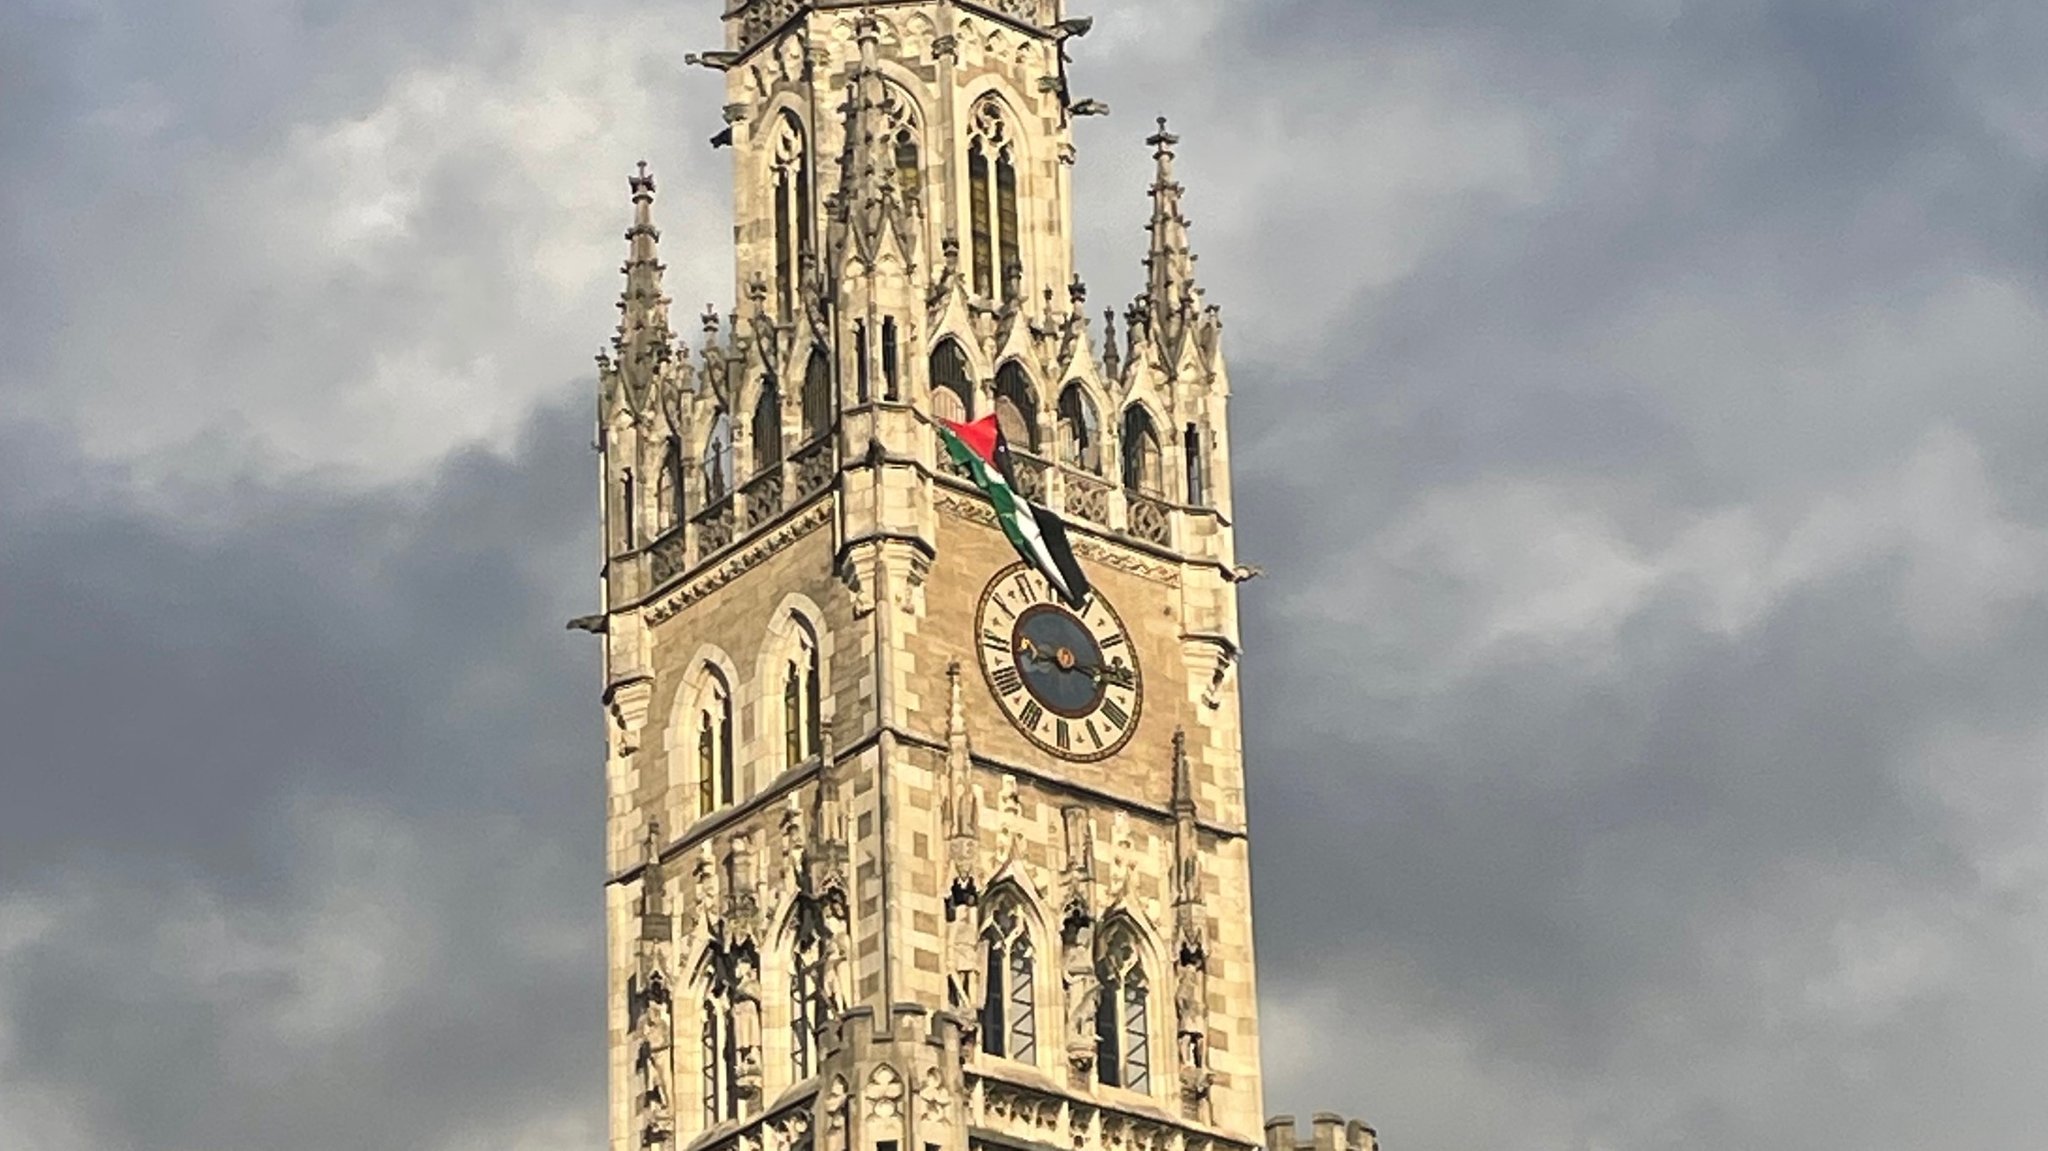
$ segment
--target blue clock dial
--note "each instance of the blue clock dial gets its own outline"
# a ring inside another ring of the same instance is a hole
[[[1012,723],[1033,742],[1059,756],[1080,761],[1100,760],[1116,752],[1135,732],[1142,698],[1137,658],[1120,619],[1099,592],[1078,612],[1063,604],[1036,571],[1021,563],[999,573],[984,592],[977,616],[980,664],[991,691]]]

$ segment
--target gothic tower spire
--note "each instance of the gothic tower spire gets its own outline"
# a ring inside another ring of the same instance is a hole
[[[1184,215],[1180,201],[1185,189],[1175,178],[1174,165],[1180,138],[1169,131],[1166,118],[1158,119],[1158,132],[1145,141],[1153,148],[1157,174],[1151,187],[1152,213],[1147,227],[1151,244],[1145,262],[1148,273],[1145,307],[1156,329],[1171,344],[1202,310],[1201,292],[1195,280],[1195,259],[1188,239],[1189,222]]]
[[[624,234],[628,244],[628,257],[621,269],[627,280],[618,306],[622,315],[613,344],[628,385],[643,396],[654,366],[668,356],[674,342],[667,313],[671,302],[664,292],[663,277],[666,267],[659,258],[660,229],[652,222],[656,182],[644,160],[628,180],[633,206],[633,223]]]

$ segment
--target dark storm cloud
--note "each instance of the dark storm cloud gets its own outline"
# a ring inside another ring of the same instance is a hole
[[[8,520],[0,546],[0,727],[9,733],[0,855],[13,917],[57,916],[8,958],[6,1070],[11,1085],[84,1091],[78,1117],[120,1146],[259,1146],[285,1133],[312,1146],[430,1146],[461,1135],[480,1140],[499,1123],[584,1117],[600,1089],[592,1039],[601,982],[592,767],[597,734],[587,712],[593,653],[559,622],[588,604],[593,537],[581,488],[589,454],[582,402],[544,409],[511,460],[461,453],[408,494],[340,499],[306,487],[248,490],[228,530],[195,532],[65,500]]]
[[[1398,1147],[1829,1149],[1918,1142],[2019,1151],[2047,1120],[2029,1071],[2048,1063],[2048,823],[2042,683],[2048,681],[2048,400],[2041,275],[2048,262],[2048,9],[2024,3],[1175,0],[1102,6],[1074,78],[1117,113],[1079,126],[1082,265],[1100,307],[1137,289],[1152,115],[1173,115],[1204,282],[1229,319],[1240,544],[1270,575],[1246,589],[1246,680],[1270,1106],[1362,1112]],[[678,306],[728,295],[712,83],[673,62],[714,35],[711,5],[583,4],[17,6],[0,15],[0,227],[0,786],[0,1142],[78,1146],[589,1146],[602,1124],[591,653],[559,621],[588,609],[592,568],[582,358],[610,324],[623,167],[654,158]]]

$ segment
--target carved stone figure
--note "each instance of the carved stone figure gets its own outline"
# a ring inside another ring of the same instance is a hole
[[[1208,1021],[1206,973],[1199,965],[1182,961],[1175,969],[1175,1001],[1178,1042],[1181,1064],[1186,1067],[1206,1068]]]
[[[957,891],[949,903],[945,931],[946,965],[950,1005],[970,1019],[977,1019],[984,1006],[982,981],[985,959],[972,888],[963,893]]]
[[[1067,1057],[1076,1074],[1086,1074],[1093,1066],[1096,1055],[1096,1019],[1102,990],[1094,962],[1094,930],[1092,922],[1077,916],[1069,919],[1062,932],[1062,973],[1067,995]]]

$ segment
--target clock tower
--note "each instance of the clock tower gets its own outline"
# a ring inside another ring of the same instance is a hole
[[[729,0],[724,47],[686,58],[723,72],[736,208],[736,305],[686,341],[664,291],[653,174],[635,173],[620,327],[599,363],[604,613],[581,623],[604,635],[611,1148],[950,1151],[972,1148],[1234,1151],[1295,1146],[1292,1120],[1263,1123],[1239,700],[1236,565],[1220,318],[1198,287],[1166,123],[1145,141],[1155,159],[1144,292],[1093,322],[1072,256],[1073,120],[1108,110],[1068,88],[1067,51],[1089,28],[1058,0]],[[1011,547],[985,497],[942,452],[936,422],[991,416],[1005,431],[1020,495],[1059,514],[1094,594],[1070,605]],[[1372,1151],[1370,1128],[1318,1115],[1317,1151]]]

